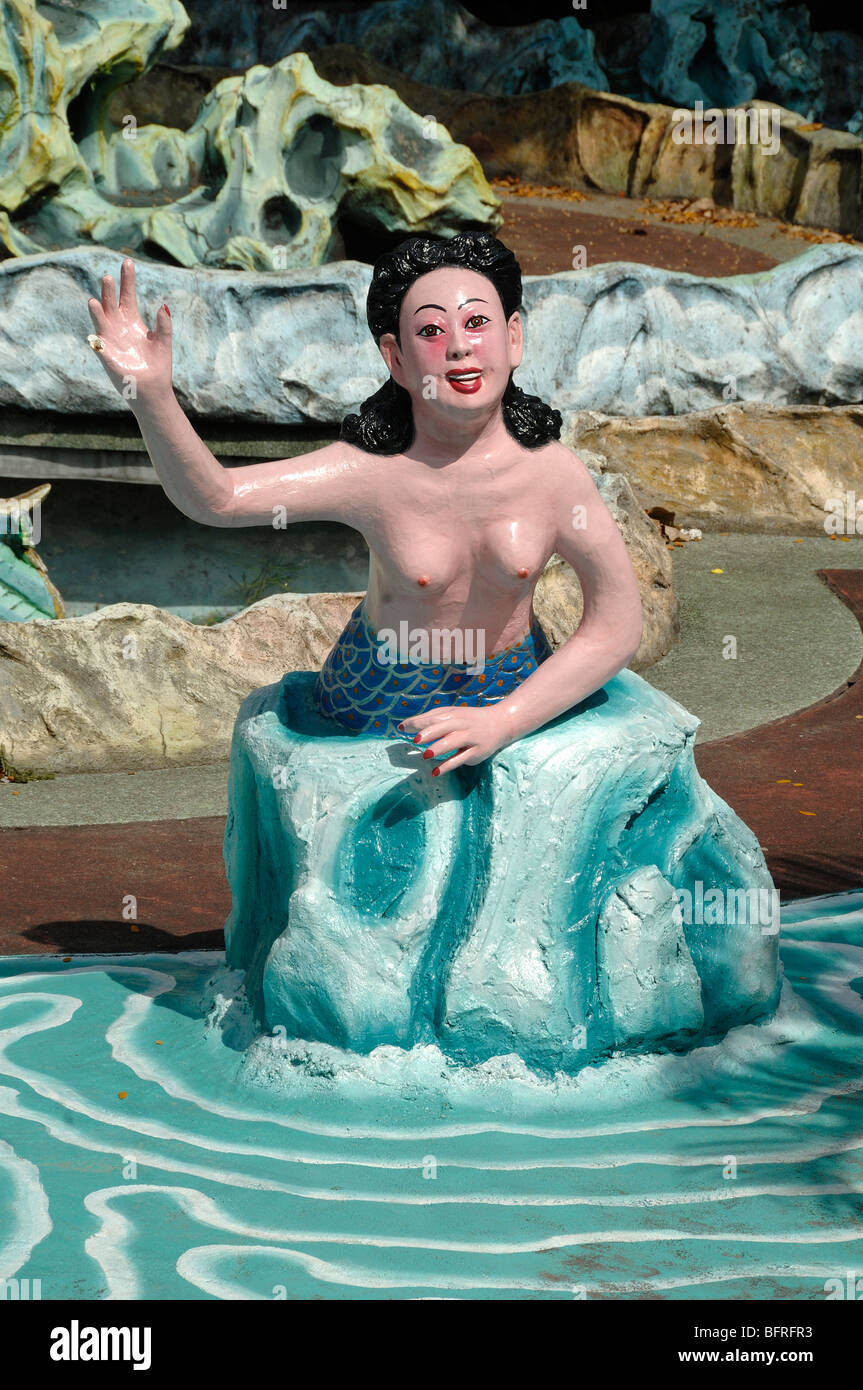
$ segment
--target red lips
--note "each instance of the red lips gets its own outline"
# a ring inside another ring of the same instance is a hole
[[[452,388],[462,393],[473,393],[480,388],[482,379],[481,373],[476,369],[465,369],[472,371],[476,370],[477,374],[473,379],[467,380],[459,380],[458,375],[451,373],[447,373],[446,376],[448,382]]]

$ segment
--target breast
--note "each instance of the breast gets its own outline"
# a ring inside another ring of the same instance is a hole
[[[502,586],[520,588],[531,587],[541,574],[547,559],[548,541],[538,528],[522,522],[510,521],[489,526],[482,534],[474,564],[477,578],[487,575],[490,581]]]
[[[388,581],[385,586],[386,593],[394,588],[405,589],[429,596],[445,594],[455,586],[468,583],[472,565],[470,554],[465,548],[439,538],[433,539],[416,534],[412,537],[403,537],[377,552]]]
[[[462,524],[455,535],[451,524],[438,530],[431,522],[412,527],[409,533],[388,534],[376,551],[382,568],[382,593],[402,588],[428,598],[444,595],[465,598],[472,593],[500,594],[509,591],[516,595],[531,588],[541,574],[548,556],[548,538],[538,526],[510,519],[503,519],[481,525]]]

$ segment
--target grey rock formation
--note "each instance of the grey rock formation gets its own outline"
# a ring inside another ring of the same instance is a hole
[[[316,669],[344,626],[358,594],[284,595],[267,598],[220,624],[200,627],[150,605],[118,603],[81,618],[0,624],[0,761],[20,774],[42,776],[57,772],[133,769],[214,762],[227,756],[231,727],[241,700],[256,686],[289,669]]]
[[[375,59],[401,69],[420,81],[457,89],[509,94],[551,87],[565,81],[578,81],[602,90],[608,86],[594,54],[594,34],[573,16],[517,25],[488,25],[453,0],[391,0],[351,10],[305,9],[299,14],[285,14],[275,23],[271,13],[247,11],[240,24],[228,26],[218,21],[219,7],[187,6],[195,20],[179,55],[180,60],[245,68],[255,61],[273,62],[296,49],[310,51],[337,43],[357,44]]]
[[[678,415],[732,402],[835,405],[863,401],[863,250],[838,243],[818,247],[761,275],[711,279],[624,262],[525,279],[526,351],[516,382],[561,410],[591,410],[619,416]],[[365,322],[365,300],[371,273],[366,264],[345,262],[279,275],[180,270],[142,261],[136,266],[139,303],[150,324],[163,300],[171,306],[174,329],[174,380],[180,403],[205,417],[230,416],[292,425],[338,424],[387,377],[384,364]],[[91,326],[85,303],[107,272],[119,283],[121,257],[115,253],[83,249],[0,263],[0,404],[66,413],[125,412],[128,407],[105,377],[86,340]],[[52,303],[50,324],[45,326],[44,303]]]
[[[729,401],[838,404],[863,400],[863,251],[846,246],[822,246],[762,274],[714,279],[626,263],[601,265],[584,271],[532,278],[527,293],[527,343],[520,384],[545,396],[561,409],[590,409],[621,416],[678,415]]]

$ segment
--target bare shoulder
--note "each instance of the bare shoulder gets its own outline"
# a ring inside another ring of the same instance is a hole
[[[565,487],[568,492],[577,491],[586,495],[593,495],[596,489],[593,477],[587,465],[576,452],[558,440],[552,440],[536,453],[542,454],[542,463],[547,475],[553,479],[556,486]]]
[[[379,456],[370,453],[343,439],[337,439],[331,442],[298,455],[308,465],[319,467],[323,466],[348,469],[354,473],[371,472],[375,464],[379,462]]]
[[[323,481],[330,480],[342,492],[346,483],[350,483],[350,493],[355,501],[372,494],[380,488],[383,480],[398,461],[398,456],[374,454],[342,439],[337,440],[299,455],[293,461],[296,471],[303,475]]]
[[[549,446],[546,472],[553,495],[553,511],[557,533],[557,550],[577,568],[580,560],[607,546],[615,552],[622,542],[619,528],[597,483],[597,476],[579,454],[558,441]]]

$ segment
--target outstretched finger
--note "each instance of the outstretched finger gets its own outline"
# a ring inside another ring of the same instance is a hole
[[[100,301],[96,297],[91,297],[88,301],[88,308],[92,321],[97,333],[101,334],[107,329],[107,317]]]
[[[158,339],[162,343],[170,345],[172,338],[172,322],[169,308],[166,304],[162,304],[157,312],[156,317],[155,326],[152,336]]]
[[[119,299],[119,308],[133,314],[138,314],[136,295],[134,261],[128,257],[123,260],[121,267],[121,285]]]
[[[117,308],[115,284],[112,276],[106,275],[102,277],[101,286],[101,301],[103,309],[108,316],[116,312]]]

